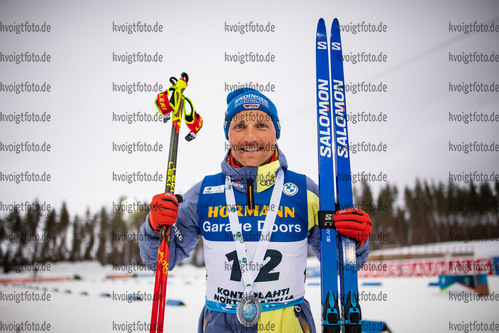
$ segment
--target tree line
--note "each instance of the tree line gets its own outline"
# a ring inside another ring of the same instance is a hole
[[[72,218],[64,202],[59,210],[54,209],[43,213],[36,209],[36,202],[23,214],[18,210],[13,210],[6,216],[0,219],[0,258],[3,271],[7,272],[16,267],[37,263],[68,261],[73,262],[87,260],[95,260],[103,264],[121,265],[133,263],[141,264],[140,255],[138,245],[140,227],[148,214],[148,210],[138,210],[126,215],[123,206],[109,210],[103,207],[98,213],[92,213],[88,208],[84,216],[74,215]],[[122,197],[119,202],[123,201]]]
[[[368,183],[362,183],[359,189],[354,190],[354,202],[370,214],[373,224],[370,248],[375,249],[451,241],[460,241],[464,242],[489,240],[494,239],[499,241],[499,181],[492,183],[484,182],[476,185],[472,181],[463,187],[453,182],[445,183],[430,183],[416,179],[414,187],[407,187],[401,192],[394,186],[387,184],[382,188],[375,199]]]
[[[354,188],[354,205],[369,213],[373,222],[373,230],[369,240],[371,249],[388,248],[437,242],[499,239],[499,182],[461,185],[454,183],[430,183],[417,179],[413,187],[405,187],[401,193],[397,187],[387,183],[375,197],[368,182]],[[105,265],[141,264],[138,245],[140,228],[148,213],[147,208],[127,213],[120,206],[111,210],[104,207],[98,212],[93,213],[89,210],[82,216],[70,214],[64,202],[60,209],[42,213],[34,208],[22,213],[17,209],[0,218],[0,259],[4,272],[10,271],[13,266],[52,262],[93,260]],[[202,246],[200,241],[191,255],[191,262],[196,265],[203,265]]]

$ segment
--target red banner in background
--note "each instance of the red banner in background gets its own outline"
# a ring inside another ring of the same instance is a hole
[[[387,261],[368,261],[358,273],[358,278],[374,278],[397,277],[432,277],[444,274],[469,274],[486,273],[489,275],[493,274],[493,266],[490,258],[450,258],[448,259],[431,259]]]

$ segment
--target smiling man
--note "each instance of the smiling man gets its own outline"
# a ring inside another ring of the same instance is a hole
[[[228,135],[230,145],[232,152],[233,161],[240,166],[258,166],[266,164],[276,152],[276,142],[277,144],[276,132],[272,118],[266,113],[257,109],[256,111],[242,111],[233,117],[229,129],[230,135]]]
[[[281,129],[276,107],[266,96],[253,89],[244,88],[231,92],[227,97],[227,109],[225,117],[224,131],[230,147],[222,163],[220,173],[207,176],[185,193],[183,202],[179,205],[175,196],[170,193],[155,195],[151,202],[151,211],[141,229],[140,248],[143,261],[155,270],[159,236],[156,229],[162,225],[173,225],[172,239],[170,245],[169,270],[189,255],[200,237],[203,237],[204,255],[207,273],[205,303],[199,321],[198,332],[316,332],[309,304],[305,298],[305,284],[307,253],[307,246],[311,247],[318,259],[320,255],[320,241],[317,214],[319,205],[317,185],[307,176],[290,171],[284,154],[277,147]],[[370,234],[372,225],[369,216],[360,209],[346,209],[336,213],[334,220],[338,232],[358,240],[357,261],[359,268],[366,261],[369,251],[366,240]]]

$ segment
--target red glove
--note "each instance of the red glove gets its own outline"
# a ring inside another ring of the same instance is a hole
[[[155,195],[152,199],[150,205],[149,221],[151,226],[154,231],[159,233],[159,227],[166,225],[173,225],[177,219],[178,213],[178,209],[179,201],[176,195],[168,192]]]
[[[344,235],[354,239],[360,243],[360,245],[364,244],[369,237],[371,233],[372,227],[372,223],[368,214],[362,210],[358,208],[352,207],[353,208],[348,208],[337,211],[333,219],[334,225],[338,232]]]

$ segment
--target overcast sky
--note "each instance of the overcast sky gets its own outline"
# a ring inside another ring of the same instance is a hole
[[[251,82],[274,87],[273,91],[264,93],[277,105],[282,127],[279,143],[292,170],[306,174],[317,181],[317,163],[315,85],[315,30],[319,17],[325,18],[328,28],[336,16],[347,30],[342,33],[346,83],[363,90],[366,85],[386,85],[386,92],[347,92],[347,113],[380,115],[387,121],[349,123],[351,144],[362,143],[361,147],[385,145],[383,152],[356,152],[351,159],[353,173],[381,174],[396,187],[413,186],[416,178],[432,182],[448,182],[450,178],[473,172],[499,176],[499,3],[495,1],[409,1],[358,1],[353,4],[336,1],[254,1],[250,2],[218,1],[216,5],[209,1],[106,1],[69,2],[48,0],[19,3],[12,1],[0,3],[0,83],[0,149],[0,215],[6,214],[6,205],[37,199],[59,209],[62,201],[66,201],[71,212],[82,214],[88,206],[95,212],[103,206],[109,208],[123,196],[145,201],[164,190],[164,181],[128,183],[117,179],[137,171],[165,175],[171,125],[158,122],[138,122],[130,124],[113,120],[113,116],[157,113],[154,103],[156,92],[120,92],[123,85],[136,83],[169,86],[168,78],[184,71],[191,77],[186,93],[204,119],[204,127],[194,141],[185,143],[186,127],[182,130],[177,169],[177,192],[184,192],[207,174],[218,172],[226,147],[222,128],[228,90],[233,86]],[[162,144],[162,152],[113,152],[113,146],[140,141],[157,147]],[[51,116],[51,122],[11,122],[10,118],[25,112]],[[50,144],[50,152],[13,152],[8,149],[25,142],[39,146]],[[51,176],[50,182],[11,181],[12,177],[25,172]],[[25,82],[39,86],[50,84],[50,92],[9,92]],[[495,121],[452,121],[470,113],[481,116],[495,116]],[[119,62],[124,57],[135,54],[139,58],[145,54],[153,56],[153,62]],[[50,62],[33,63],[26,58],[17,65],[14,59],[26,53],[42,60],[50,56]],[[138,23],[158,32],[121,31]],[[240,32],[244,29],[253,29],[258,23],[271,32]],[[369,25],[381,28],[381,32],[352,31]],[[27,28],[26,23],[34,29],[51,28],[49,32],[14,31]],[[366,55],[380,57],[387,62],[364,62]],[[375,181],[371,185],[376,192],[387,181]],[[234,62],[249,54],[248,63]],[[264,62],[253,62],[259,54]],[[472,92],[464,93],[471,82]],[[467,148],[480,151],[463,152]]]

